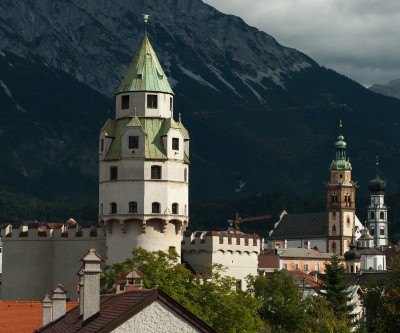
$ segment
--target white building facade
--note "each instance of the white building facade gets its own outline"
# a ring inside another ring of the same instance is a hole
[[[132,248],[141,247],[150,251],[161,250],[166,251],[174,250],[180,254],[182,234],[188,223],[189,208],[188,203],[189,169],[189,135],[182,123],[173,119],[174,109],[174,94],[146,35],[115,95],[116,115],[115,119],[109,119],[100,131],[99,158],[99,222],[106,229],[106,245],[107,251],[106,260],[108,264],[118,262],[130,256]]]
[[[237,288],[244,290],[248,288],[245,279],[246,275],[257,275],[258,261],[261,245],[261,240],[257,234],[252,235],[228,230],[230,231],[205,231],[189,232],[185,233],[182,242],[182,257],[193,269],[197,273],[208,273],[204,266],[208,264],[222,264],[226,269],[222,274],[226,276],[235,277],[237,284]]]
[[[388,226],[387,211],[388,209],[385,203],[384,199],[386,187],[386,182],[380,179],[378,173],[376,178],[370,181],[368,185],[371,197],[370,198],[370,204],[368,207],[368,217],[366,226],[369,230],[371,235],[374,239],[376,246],[381,247],[381,246],[385,247],[389,245],[388,236]]]

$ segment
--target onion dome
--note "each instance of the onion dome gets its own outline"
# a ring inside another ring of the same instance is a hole
[[[350,242],[349,246],[350,250],[344,253],[344,255],[345,261],[360,260],[361,258],[361,253],[356,250],[356,246],[354,238],[354,234],[353,232],[351,244]]]
[[[352,249],[344,253],[344,255],[345,261],[360,260],[361,258],[361,253],[354,249]]]
[[[350,170],[352,169],[351,164],[348,158],[346,158],[346,148],[347,144],[344,140],[344,136],[343,135],[339,135],[336,142],[335,143],[336,152],[336,156],[331,165],[331,170]]]
[[[384,193],[386,189],[386,183],[385,181],[380,179],[378,174],[375,179],[371,180],[368,184],[368,188],[371,193],[374,194],[384,194]]]
[[[379,176],[379,160],[377,155],[376,157],[376,170],[377,174],[375,179],[371,180],[368,184],[369,192],[370,190],[371,194],[384,194],[384,193],[386,189],[386,183],[385,181],[380,179]]]

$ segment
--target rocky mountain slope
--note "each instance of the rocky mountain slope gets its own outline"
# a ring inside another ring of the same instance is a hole
[[[113,117],[113,94],[143,35],[142,13],[151,14],[147,33],[175,92],[175,111],[182,113],[182,121],[191,133],[191,198],[235,197],[262,192],[280,191],[300,195],[324,195],[324,183],[329,175],[328,169],[334,154],[334,141],[339,133],[338,122],[343,119],[343,133],[347,141],[355,179],[359,181],[360,191],[365,193],[367,181],[375,176],[374,157],[379,154],[382,166],[382,177],[388,180],[390,192],[400,191],[400,177],[397,167],[400,149],[400,101],[373,93],[351,80],[333,71],[321,67],[306,55],[277,43],[271,36],[247,25],[239,18],[221,13],[199,0],[105,0],[93,1],[71,0],[4,1],[0,9],[0,148],[0,185],[47,198],[94,199],[97,195],[97,145],[98,131],[107,117]]]
[[[382,85],[378,84],[375,84],[368,88],[370,89],[370,90],[383,95],[400,99],[400,79],[396,79],[391,81],[386,84]]]

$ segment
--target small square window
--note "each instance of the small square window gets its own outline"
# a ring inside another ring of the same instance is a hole
[[[172,149],[175,150],[179,150],[179,138],[172,138]]]
[[[111,166],[110,169],[110,180],[114,180],[118,179],[118,167],[116,166]]]
[[[380,230],[380,235],[385,235],[385,231],[382,227]]]
[[[160,213],[160,204],[157,202],[153,202],[152,205],[152,213]]]
[[[137,213],[137,202],[129,202],[129,213]]]
[[[304,271],[308,271],[309,269],[309,265],[308,264],[304,264]]]
[[[159,96],[155,95],[147,95],[147,108],[157,109],[157,97]]]
[[[151,166],[151,179],[161,179],[161,166],[153,165],[155,166]]]
[[[121,109],[129,109],[129,95],[123,95],[121,98]]]
[[[139,137],[137,136],[129,136],[128,139],[128,148],[131,149],[137,149],[139,146]]]

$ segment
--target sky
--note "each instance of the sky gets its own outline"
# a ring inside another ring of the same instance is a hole
[[[400,0],[202,0],[225,14],[231,14],[241,17],[247,24],[265,32],[273,37],[282,45],[294,48],[306,54],[323,66],[330,68],[354,80],[367,87],[375,83],[384,84],[395,79],[400,79]]]

